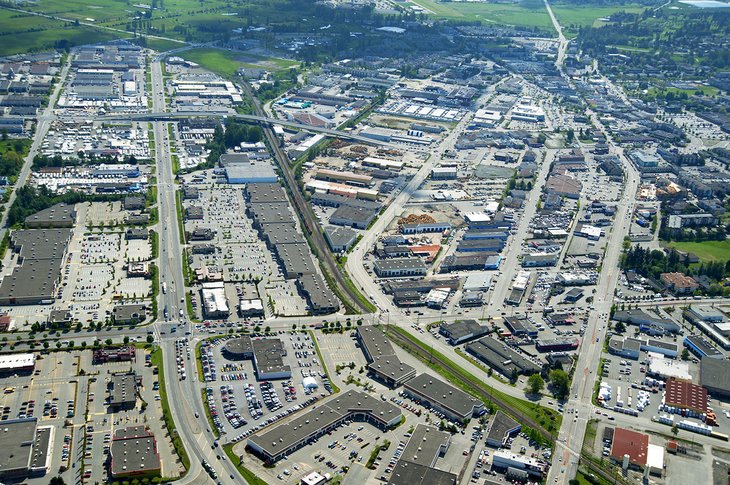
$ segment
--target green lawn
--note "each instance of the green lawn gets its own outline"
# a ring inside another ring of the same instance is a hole
[[[435,0],[410,0],[412,4],[418,5],[437,17],[454,20],[480,21],[486,23],[534,27],[552,31],[552,24],[542,1],[532,0],[524,0],[520,2],[509,3],[459,2],[439,2]]]
[[[722,241],[687,242],[673,242],[668,245],[679,250],[693,253],[699,257],[703,261],[721,261],[730,260],[730,240],[726,240]]]
[[[212,48],[199,48],[181,52],[181,56],[191,61],[199,64],[204,68],[228,78],[233,77],[240,68],[245,67],[261,68],[274,71],[286,69],[299,64],[297,61],[270,57],[259,56],[251,54]]]

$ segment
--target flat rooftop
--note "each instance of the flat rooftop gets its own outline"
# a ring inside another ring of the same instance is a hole
[[[449,433],[438,430],[438,428],[419,423],[414,430],[400,458],[409,462],[430,467],[434,466],[438,458],[446,449],[449,445],[451,437]]]
[[[404,385],[405,388],[425,397],[432,403],[436,404],[441,408],[450,410],[459,416],[470,417],[476,408],[483,406],[482,402],[474,398],[468,394],[441,380],[427,373],[423,373],[408,381]]]
[[[3,451],[0,455],[0,475],[11,473],[15,471],[23,470],[28,468],[33,451],[33,444],[35,440],[37,422],[37,418],[25,418],[23,419],[14,419],[3,421],[0,427],[0,445]]]

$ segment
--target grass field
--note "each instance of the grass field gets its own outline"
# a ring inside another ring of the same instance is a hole
[[[0,56],[10,55],[18,53],[47,50],[59,46],[99,42],[119,37],[120,35],[83,26],[67,25],[63,22],[32,15],[21,14],[16,12],[0,9]]]
[[[566,4],[555,3],[551,5],[553,12],[563,29],[565,35],[571,37],[576,36],[578,27],[583,27],[592,26],[596,27],[607,24],[600,19],[609,17],[616,12],[624,11],[631,13],[638,13],[643,11],[645,8],[637,4],[627,2],[625,5],[606,6]]]
[[[181,52],[181,56],[191,61],[199,64],[204,68],[221,75],[229,78],[235,75],[238,70],[243,67],[268,69],[274,71],[286,69],[290,67],[298,65],[298,62],[284,59],[259,56],[251,54],[212,48],[200,48]]]
[[[730,240],[726,240],[722,241],[687,242],[673,242],[669,244],[669,246],[679,250],[693,253],[699,257],[703,261],[721,261],[730,260]]]
[[[553,30],[551,21],[542,2],[534,0],[524,0],[520,2],[509,3],[459,2],[452,2],[444,3],[433,0],[410,0],[412,4],[420,6],[435,16],[446,19],[455,20],[482,21],[480,22],[530,27],[535,27],[546,30]]]

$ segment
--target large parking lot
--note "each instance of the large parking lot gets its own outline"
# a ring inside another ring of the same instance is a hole
[[[224,353],[225,342],[235,337],[214,338],[200,343],[200,352],[202,375],[205,380],[202,392],[210,410],[215,426],[231,440],[237,441],[249,435],[252,431],[281,418],[302,407],[314,403],[309,400],[327,395],[331,388],[325,377],[310,336],[306,333],[285,333],[275,336],[283,342],[286,355],[282,361],[291,368],[291,379],[257,380],[252,360],[237,360]],[[305,377],[314,379],[317,388],[306,388],[303,383]]]
[[[38,426],[53,426],[54,430],[50,466],[45,477],[28,479],[29,484],[46,484],[49,476],[61,475],[67,483],[78,483],[82,479],[92,482],[106,482],[108,478],[106,465],[111,439],[116,428],[145,424],[156,438],[163,467],[163,477],[177,478],[181,471],[169,439],[163,428],[162,411],[156,376],[152,368],[146,365],[145,352],[138,349],[135,362],[92,364],[92,351],[59,352],[36,355],[35,369],[31,374],[0,377],[0,387],[5,388],[0,398],[1,420],[31,417],[38,418]],[[137,405],[133,409],[113,410],[109,408],[107,387],[112,373],[127,372],[131,370],[141,376],[142,384],[138,389]],[[146,403],[143,410],[141,402]]]
[[[207,278],[212,279],[212,275],[225,281],[225,290],[231,313],[227,321],[242,321],[235,310],[240,299],[260,299],[264,304],[265,316],[293,316],[307,314],[306,302],[299,294],[293,280],[286,280],[271,253],[258,235],[245,211],[245,202],[243,196],[243,186],[222,184],[194,184],[194,177],[203,177],[208,182],[211,172],[197,172],[185,179],[191,186],[197,188],[199,195],[197,199],[182,200],[185,212],[192,207],[202,208],[202,219],[185,219],[185,231],[190,234],[197,228],[214,230],[211,240],[188,241],[195,244],[207,244],[215,246],[215,250],[208,253],[194,253],[189,250],[192,271],[198,273],[201,280]],[[199,294],[193,294],[193,307],[196,318],[203,318]]]

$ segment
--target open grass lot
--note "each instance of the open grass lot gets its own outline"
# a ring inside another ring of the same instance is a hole
[[[730,260],[730,240],[726,240],[722,241],[687,242],[673,242],[669,244],[669,246],[679,250],[693,253],[699,257],[703,261],[721,261]]]
[[[81,25],[77,26],[71,25],[64,22],[28,14],[24,14],[0,8],[0,56],[10,55],[19,53],[46,50],[59,46],[98,42],[113,39],[119,35],[87,27]]]
[[[418,5],[440,18],[455,20],[481,21],[485,23],[492,23],[539,28],[552,31],[552,24],[542,1],[527,0],[511,3],[461,2],[452,2],[444,3],[433,0],[410,0],[412,4]]]
[[[563,28],[565,35],[573,36],[577,35],[578,28],[591,26],[598,27],[607,23],[601,20],[608,17],[617,12],[624,11],[630,13],[637,13],[641,12],[646,8],[634,3],[627,2],[622,5],[603,6],[550,3],[554,14]]]
[[[199,64],[206,69],[219,74],[225,77],[232,77],[242,67],[252,67],[268,69],[274,71],[281,70],[298,65],[299,62],[283,59],[259,56],[251,54],[212,48],[200,48],[181,52],[181,56],[191,61]]]

